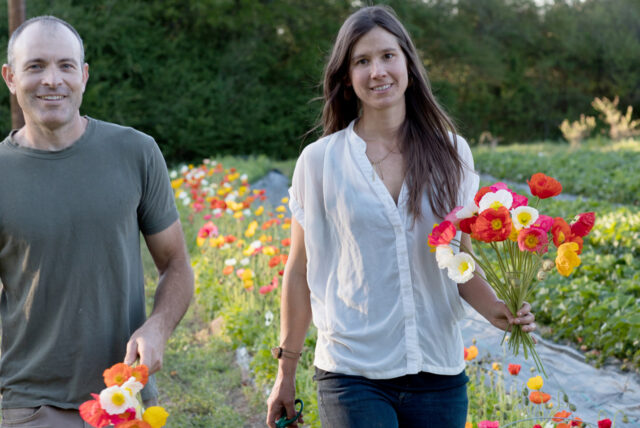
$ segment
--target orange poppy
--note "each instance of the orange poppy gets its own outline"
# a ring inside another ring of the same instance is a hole
[[[563,410],[561,411],[556,413],[552,419],[555,422],[561,422],[565,419],[569,417],[571,414],[572,413],[565,410]]]
[[[125,382],[131,377],[131,368],[127,364],[121,363],[117,363],[110,368],[105,370],[103,373],[104,381],[107,387],[110,387],[116,385],[121,386]]]
[[[529,398],[532,403],[538,404],[542,404],[547,402],[551,399],[550,395],[541,391],[534,391],[530,393]]]
[[[512,223],[511,216],[507,208],[501,206],[495,209],[491,208],[487,209],[479,214],[475,222],[471,227],[473,238],[485,242],[490,242],[503,241],[507,239],[511,232]]]
[[[143,385],[146,385],[149,375],[148,367],[146,365],[142,364],[131,369],[131,376],[132,376],[139,382]]]
[[[539,197],[540,199],[544,199],[556,196],[560,194],[562,190],[562,186],[560,182],[553,178],[546,175],[542,173],[536,173],[532,175],[531,179],[527,181],[529,185],[532,195]]]

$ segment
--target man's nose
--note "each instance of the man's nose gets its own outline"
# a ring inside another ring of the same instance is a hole
[[[51,67],[47,67],[42,76],[42,84],[46,86],[55,87],[59,86],[62,82],[61,72],[55,67],[49,66]]]

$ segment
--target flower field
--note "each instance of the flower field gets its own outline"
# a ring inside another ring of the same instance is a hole
[[[476,167],[500,178],[521,182],[535,172],[541,171],[560,180],[565,187],[564,193],[573,193],[585,197],[569,201],[552,201],[544,207],[548,215],[567,217],[578,212],[596,211],[596,225],[586,240],[581,264],[568,280],[555,274],[536,286],[532,305],[544,337],[571,344],[585,353],[596,365],[615,360],[625,370],[640,370],[640,217],[636,205],[640,175],[625,167],[640,159],[639,144],[627,143],[621,146],[573,152],[550,145],[523,146],[517,149],[475,150]],[[218,334],[206,338],[219,353],[245,347],[250,357],[250,382],[245,382],[245,391],[256,409],[266,410],[263,403],[276,375],[277,364],[270,355],[269,348],[278,342],[279,306],[282,272],[288,254],[290,221],[284,199],[276,208],[266,204],[263,189],[252,189],[249,184],[274,166],[265,158],[227,159],[180,167],[172,172],[172,180],[196,276],[196,300],[190,311],[200,321],[219,326]],[[519,373],[507,364],[503,367],[476,349],[477,355],[468,361],[470,410],[468,419],[471,427],[506,426],[531,427],[600,426],[596,420],[578,421],[580,413],[566,396],[547,396],[543,389],[527,381],[537,373]],[[298,397],[305,402],[305,424],[318,427],[312,366],[315,333],[312,327],[307,337],[297,376]],[[172,394],[189,394],[184,390],[174,390],[175,377],[159,377],[160,388]],[[597,167],[608,156],[621,164],[622,174]],[[579,159],[580,170],[559,163],[564,156]],[[186,350],[191,346],[180,339],[170,342],[169,347],[179,346]],[[293,161],[277,165],[291,174]],[[531,157],[531,151],[545,154]]]

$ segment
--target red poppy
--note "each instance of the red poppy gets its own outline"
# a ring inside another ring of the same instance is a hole
[[[557,217],[553,219],[553,223],[551,231],[553,238],[554,245],[557,247],[566,242],[567,237],[571,235],[571,230],[569,226],[565,220],[561,217]]]
[[[272,268],[280,264],[281,260],[281,256],[279,255],[274,255],[270,260],[268,264],[270,268],[271,267]]]
[[[508,370],[511,375],[518,375],[521,368],[521,365],[517,364],[509,364],[508,366]]]
[[[472,233],[472,227],[475,222],[477,219],[477,215],[467,218],[461,219],[459,223],[459,227],[461,231],[465,233],[470,234]]]
[[[111,422],[108,413],[102,409],[99,401],[99,397],[96,393],[91,395],[96,399],[84,402],[79,408],[79,413],[81,417],[84,421],[97,428],[99,428],[111,425]]]
[[[507,208],[500,206],[501,207],[487,209],[478,215],[477,219],[471,227],[473,238],[485,242],[503,241],[507,239],[511,232],[512,221],[511,216]]]
[[[612,421],[609,419],[604,419],[599,421],[598,422],[598,428],[611,428],[612,424]]]
[[[572,222],[570,227],[572,233],[578,236],[583,237],[587,235],[592,229],[594,225],[595,221],[595,212],[586,212],[578,215],[576,221]]]
[[[474,198],[474,199],[476,206],[479,206],[479,203],[482,198],[485,194],[493,191],[490,186],[486,186],[479,189]]]
[[[289,246],[291,243],[291,239],[289,238],[285,238],[281,240],[281,245],[285,247]]]
[[[456,231],[455,226],[449,221],[445,221],[434,227],[431,234],[429,234],[428,240],[428,244],[433,247],[441,245],[448,245],[455,235]]]
[[[531,179],[527,181],[529,185],[532,195],[539,197],[540,199],[544,199],[556,196],[561,193],[562,189],[562,185],[557,180],[542,173],[537,173],[532,175]]]
[[[545,231],[545,232],[549,232],[551,229],[553,225],[554,219],[549,216],[540,214],[533,226],[541,229]]]
[[[547,252],[547,246],[548,242],[547,233],[542,229],[535,227],[530,227],[521,229],[517,238],[519,249],[522,251],[527,251],[539,253],[539,254]]]

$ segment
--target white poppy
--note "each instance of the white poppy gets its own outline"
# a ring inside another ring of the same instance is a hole
[[[464,283],[471,279],[475,270],[475,262],[469,254],[461,252],[453,256],[448,266],[448,277],[457,283]]]
[[[227,266],[235,266],[237,262],[238,261],[234,258],[229,258],[224,261],[224,264]]]
[[[523,228],[527,228],[534,224],[538,220],[539,216],[539,212],[535,208],[527,206],[520,206],[511,211],[513,224],[516,229],[519,230]]]
[[[123,383],[122,388],[123,389],[129,391],[131,396],[134,397],[139,392],[143,389],[144,385],[138,381],[137,381],[135,377],[130,377],[127,381]]]
[[[448,245],[440,245],[436,247],[435,254],[439,269],[443,269],[447,267],[453,258],[454,254],[453,253],[453,249]]]
[[[513,197],[510,192],[504,189],[501,189],[496,192],[490,192],[485,194],[481,199],[479,203],[479,211],[480,213],[484,211],[489,208],[496,208],[500,206],[503,206],[509,210],[513,203]]]
[[[116,414],[120,414],[130,408],[136,408],[136,401],[128,391],[119,386],[115,385],[102,390],[99,396],[100,405],[107,413],[112,415]]]
[[[478,208],[474,200],[472,200],[465,205],[455,214],[458,219],[463,219],[472,217],[478,212]]]
[[[266,314],[265,312],[265,326],[270,326],[273,321],[274,317],[274,315],[270,310],[267,310]]]

